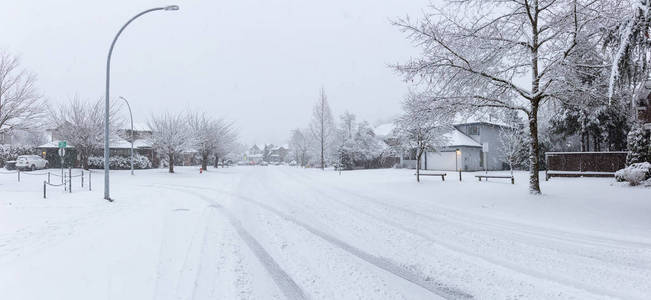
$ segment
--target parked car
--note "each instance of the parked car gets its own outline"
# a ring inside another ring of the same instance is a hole
[[[289,164],[289,166],[296,166],[297,164],[298,163],[294,160],[292,160]]]
[[[265,161],[262,161],[258,164],[261,166],[268,166],[269,164],[269,163]]]
[[[20,170],[30,170],[34,171],[34,170],[47,168],[48,164],[48,161],[44,159],[37,155],[22,155],[18,157],[16,163],[16,168]]]

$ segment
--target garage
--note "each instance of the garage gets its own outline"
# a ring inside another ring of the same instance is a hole
[[[455,158],[456,154],[453,150],[452,152],[427,152],[426,157],[424,162],[424,169],[433,170],[449,170],[451,171],[456,170],[456,166],[455,162],[456,156]]]

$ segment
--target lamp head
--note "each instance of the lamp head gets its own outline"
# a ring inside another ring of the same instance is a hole
[[[174,11],[179,10],[179,6],[177,5],[169,5],[164,8],[164,10],[170,11]]]

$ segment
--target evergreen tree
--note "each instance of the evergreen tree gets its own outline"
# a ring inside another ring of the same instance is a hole
[[[648,132],[645,131],[639,123],[635,123],[632,128],[627,137],[627,144],[628,152],[626,161],[626,165],[630,165],[634,163],[638,163],[651,161],[651,147],[649,139],[650,138]]]

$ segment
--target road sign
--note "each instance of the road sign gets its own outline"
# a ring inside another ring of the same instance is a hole
[[[58,144],[58,148],[66,148],[67,146],[67,141],[59,141]]]
[[[66,151],[65,150],[67,149],[63,148],[61,148],[58,150],[58,154],[62,157],[65,156]]]

